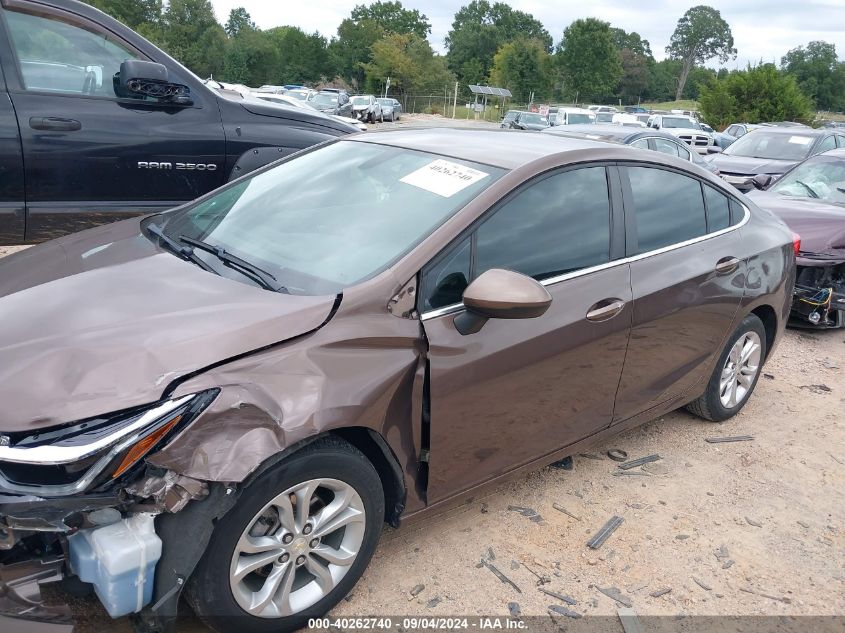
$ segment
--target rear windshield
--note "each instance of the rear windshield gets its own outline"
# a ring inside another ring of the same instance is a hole
[[[590,124],[595,122],[595,115],[584,114],[574,113],[569,113],[565,115],[569,124]]]
[[[762,129],[756,129],[746,134],[726,148],[723,153],[729,155],[767,159],[775,159],[799,161],[807,157],[813,144],[814,137],[808,135],[768,132]]]
[[[700,129],[697,123],[694,122],[689,119],[681,117],[662,117],[662,127],[673,128]]]
[[[339,98],[335,95],[327,94],[319,94],[314,97],[313,101],[319,105],[330,105],[337,104]]]

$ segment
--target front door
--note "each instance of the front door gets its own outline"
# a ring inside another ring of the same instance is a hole
[[[98,224],[190,200],[224,183],[225,142],[217,103],[206,90],[192,90],[193,106],[172,106],[153,99],[118,97],[113,79],[124,59],[146,59],[144,55],[103,27],[71,13],[34,4],[32,9],[3,9],[2,14],[9,47],[0,51],[12,101],[17,114],[22,141],[27,189],[26,241],[39,241]],[[173,76],[180,71],[170,68],[171,81],[194,84],[194,79]]]
[[[616,404],[615,420],[620,421],[675,399],[691,399],[700,395],[688,391],[703,379],[713,356],[721,351],[744,293],[746,264],[736,256],[742,253],[740,232],[733,227],[744,220],[745,210],[716,188],[682,173],[654,167],[632,167],[621,169],[626,196],[629,254],[635,259],[631,263],[631,277],[634,300],[631,338]]]
[[[25,200],[23,164],[19,131],[14,109],[5,87],[2,71],[0,71],[0,245],[19,244],[24,241],[25,223]]]
[[[612,419],[614,398],[623,364],[631,319],[630,268],[625,264],[614,266],[611,261],[621,253],[621,239],[612,239],[613,211],[605,166],[589,166],[541,176],[504,200],[424,270],[421,292],[423,323],[429,346],[430,441],[428,503],[436,502],[539,458],[607,427]],[[544,316],[525,320],[489,320],[478,333],[462,336],[452,324],[466,283],[492,267],[519,271],[543,282],[554,299]]]

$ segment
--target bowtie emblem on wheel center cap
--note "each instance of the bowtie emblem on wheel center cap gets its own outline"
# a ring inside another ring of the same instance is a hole
[[[307,547],[307,541],[303,538],[299,538],[294,541],[291,546],[291,550],[298,553],[304,551]]]

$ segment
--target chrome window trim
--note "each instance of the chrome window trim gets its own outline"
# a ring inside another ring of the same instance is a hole
[[[647,252],[624,258],[572,272],[545,279],[540,282],[544,287],[552,286],[558,283],[615,267],[628,264],[675,250],[714,238],[743,227],[750,220],[751,214],[749,209],[744,203],[738,202],[744,210],[743,218],[737,223],[726,228],[678,243]],[[465,306],[461,303],[456,303],[422,313],[420,319],[424,321],[462,311]]]

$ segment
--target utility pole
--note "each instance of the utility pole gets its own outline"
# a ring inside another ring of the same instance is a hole
[[[459,85],[459,82],[457,81],[456,80],[454,97],[453,104],[453,110],[452,119],[456,118],[456,108]]]

